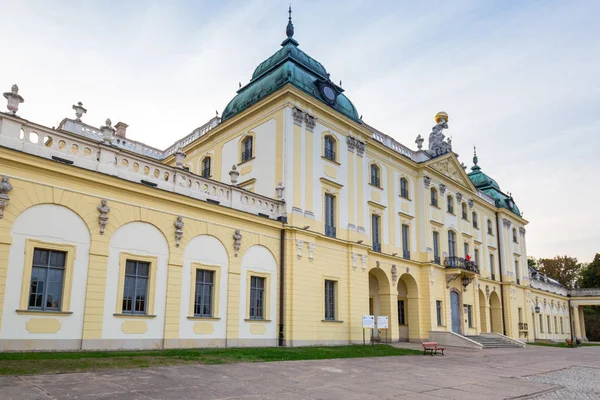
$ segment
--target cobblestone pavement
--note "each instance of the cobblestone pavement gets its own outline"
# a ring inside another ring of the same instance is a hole
[[[570,349],[530,346],[525,349],[503,349],[469,350],[448,348],[445,356],[412,356],[218,365],[203,365],[193,364],[143,369],[115,370],[67,374],[0,377],[0,400],[15,400],[83,399],[87,400],[118,399],[138,400],[159,399],[199,399],[290,400],[311,399],[359,400],[382,399],[422,400],[456,399],[460,400],[551,399],[598,399],[597,384],[600,367],[600,347]]]
[[[532,397],[532,399],[547,400],[600,400],[600,368],[594,367],[575,366],[525,378],[537,382],[560,385],[560,388]]]

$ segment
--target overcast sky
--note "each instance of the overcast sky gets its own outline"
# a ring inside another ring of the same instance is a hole
[[[566,254],[589,262],[600,249],[600,79],[600,1],[390,1],[293,1],[295,36],[303,50],[325,65],[335,83],[342,79],[345,92],[368,123],[414,149],[416,134],[429,135],[436,112],[444,109],[450,116],[448,133],[462,161],[471,166],[473,144],[477,145],[480,167],[512,195],[530,223],[527,229],[528,254],[537,258]],[[82,101],[89,110],[83,121],[99,127],[107,117],[130,124],[127,136],[163,149],[222,111],[237,90],[238,82],[247,83],[255,67],[277,50],[285,35],[288,1],[258,0],[232,1],[28,1],[0,0],[0,35],[2,42],[0,61],[0,91],[5,92],[16,82],[25,100],[18,113],[24,118],[52,127],[64,117],[73,117],[72,104]]]

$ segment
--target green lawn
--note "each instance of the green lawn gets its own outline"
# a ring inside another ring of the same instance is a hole
[[[553,343],[545,342],[528,342],[527,345],[543,346],[550,347],[554,347],[567,348],[567,346],[565,342],[557,342]],[[583,343],[578,346],[579,347],[584,346],[582,347],[595,346],[600,346],[600,343]]]
[[[359,345],[348,346],[300,347],[243,348],[187,349],[132,351],[64,352],[16,352],[0,353],[0,375],[12,375],[71,372],[106,369],[123,368],[141,368],[153,366],[191,363],[212,364],[221,364],[243,362],[259,362],[326,359],[412,355],[423,354],[417,350],[396,348],[388,345],[363,346]]]

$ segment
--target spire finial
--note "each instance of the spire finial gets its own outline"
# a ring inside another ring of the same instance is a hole
[[[476,151],[476,147],[474,144],[474,149],[473,164],[474,164],[471,170],[475,171],[480,169],[480,167],[478,165],[478,159]]]
[[[287,27],[286,28],[286,34],[289,39],[290,39],[293,37],[294,33],[294,26],[293,26],[291,14],[292,14],[291,4],[289,5],[288,14],[289,14]]]

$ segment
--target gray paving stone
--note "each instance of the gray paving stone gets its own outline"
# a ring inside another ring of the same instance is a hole
[[[165,399],[246,400],[250,399],[307,400],[326,399],[343,400],[362,399],[438,400],[443,399],[477,400],[518,398],[600,400],[600,348],[586,348],[586,352],[570,349],[561,349],[531,346],[525,349],[513,349],[485,350],[476,352],[453,349],[444,357],[417,356],[409,357],[372,358],[219,365],[205,365],[191,364],[143,369],[102,371],[70,374],[6,377],[0,378],[0,400],[77,399],[89,400],[118,399],[138,400]]]

